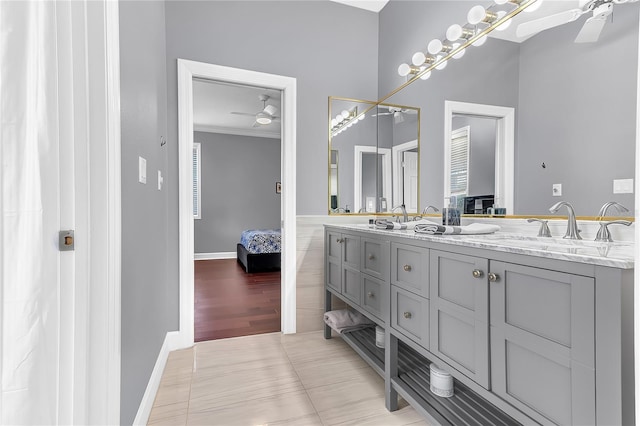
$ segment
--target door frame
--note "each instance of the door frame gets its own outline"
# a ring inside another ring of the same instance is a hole
[[[403,161],[404,163],[403,153],[410,150],[415,149],[419,150],[418,145],[418,139],[415,139],[392,147],[392,163],[393,185],[393,207],[402,204],[402,199],[401,195],[404,189],[403,170]],[[418,210],[419,208],[419,188],[418,190]],[[419,166],[420,158],[418,155],[418,168]],[[418,171],[418,177],[420,177],[419,169]],[[409,213],[420,213],[419,211]],[[418,183],[418,189],[419,187],[419,181]]]
[[[450,193],[450,150],[453,114],[462,114],[496,118],[495,172],[495,190],[494,199],[497,206],[506,207],[507,214],[512,215],[514,211],[514,173],[515,115],[515,109],[511,107],[506,107],[473,103],[450,101],[445,101],[444,126],[444,198],[448,197]]]
[[[281,324],[282,334],[296,333],[296,78],[294,78],[182,59],[177,59],[178,72],[179,186],[179,304],[180,308],[179,327],[179,343],[181,347],[191,347],[194,343],[194,238],[192,204],[192,171],[193,127],[193,79],[198,78],[244,85],[264,87],[282,91],[281,150],[282,179],[281,208],[282,215],[281,296],[282,311]]]

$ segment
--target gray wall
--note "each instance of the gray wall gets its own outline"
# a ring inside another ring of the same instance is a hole
[[[235,252],[242,231],[249,229],[269,229],[280,228],[280,209],[281,195],[276,193],[275,186],[277,181],[281,181],[280,168],[281,141],[277,139],[199,132],[195,132],[194,141],[201,143],[201,203],[202,212],[201,219],[194,221],[195,245],[195,253]]]
[[[165,37],[165,8],[162,2],[136,2],[128,1],[119,3],[120,17],[120,54],[122,150],[122,216],[121,337],[121,424],[132,424],[167,331],[177,329],[177,280],[169,278],[167,274],[168,223],[167,218],[168,195],[166,187],[161,191],[157,191],[157,169],[167,176],[168,148],[160,146],[160,136],[167,136],[166,119],[167,115]],[[147,159],[147,184],[138,184],[138,155]]]
[[[602,204],[608,201],[618,201],[634,212],[634,194],[612,194],[613,179],[635,178],[635,144],[638,49],[638,29],[639,4],[616,5],[613,20],[608,21],[597,43],[577,44],[573,42],[582,25],[583,20],[539,34],[523,44],[521,51],[520,98],[518,118],[516,170],[516,212],[548,214],[548,207],[560,200],[567,200],[574,206],[578,215],[595,216]],[[553,183],[562,183],[563,197],[552,197]],[[546,168],[540,167],[544,161]]]
[[[468,49],[464,57],[453,61],[442,71],[435,71],[429,80],[416,82],[393,97],[391,102],[422,107],[421,132],[421,201],[422,205],[442,203],[443,114],[444,100],[482,103],[516,108],[515,210],[516,214],[548,214],[548,206],[563,198],[575,205],[578,215],[595,215],[605,201],[616,200],[633,209],[633,195],[612,195],[612,179],[634,177],[634,161],[638,40],[637,31],[639,4],[617,5],[613,23],[609,20],[598,43],[577,45],[573,41],[585,19],[541,33],[521,45],[492,39],[481,47]],[[405,81],[397,75],[397,65],[410,60],[413,52],[425,49],[428,40],[442,37],[449,24],[463,21],[473,2],[431,1],[427,2],[391,1],[380,13],[379,89],[381,97]],[[552,183],[563,183],[563,197],[551,197]]]
[[[490,118],[459,116],[452,119],[452,131],[466,126],[470,126],[469,178],[469,188],[468,195],[472,196],[483,195],[493,195],[495,191],[495,151],[496,129],[496,119]]]

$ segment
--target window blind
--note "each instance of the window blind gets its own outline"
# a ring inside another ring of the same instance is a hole
[[[194,219],[201,219],[201,143],[194,143],[193,148],[193,168],[192,166],[193,174],[193,213]]]
[[[467,195],[468,189],[469,141],[469,126],[452,131],[451,148],[450,186],[452,195]]]

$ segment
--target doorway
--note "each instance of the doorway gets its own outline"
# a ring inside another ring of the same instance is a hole
[[[261,87],[282,91],[281,124],[281,160],[282,174],[281,187],[282,239],[281,262],[281,329],[282,333],[295,333],[296,327],[296,225],[295,210],[296,188],[296,148],[295,137],[296,115],[296,80],[293,78],[180,59],[178,63],[179,156],[179,204],[180,288],[180,346],[188,347],[194,344],[194,265],[193,192],[193,79],[204,79],[228,83]]]
[[[194,338],[195,342],[281,331],[280,223],[281,217],[280,194],[276,188],[281,179],[281,90],[197,79],[193,82],[194,164],[194,319]],[[245,251],[238,252],[240,243]],[[259,267],[253,264],[258,262],[264,263]]]

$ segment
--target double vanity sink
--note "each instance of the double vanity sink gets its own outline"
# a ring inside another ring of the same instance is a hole
[[[421,234],[411,230],[381,230],[362,225],[325,225],[325,309],[330,310],[337,297],[385,329],[386,344],[384,350],[367,343],[367,333],[343,335],[344,339],[385,378],[387,409],[397,409],[399,394],[429,420],[442,424],[486,424],[489,417],[491,424],[634,424],[633,349],[633,288],[634,244],[629,242],[607,242],[528,236],[523,233],[499,232],[484,235],[439,235]],[[455,392],[452,398],[437,397],[429,391],[428,366],[432,361],[455,378]],[[467,410],[469,397],[476,408]],[[325,338],[332,336],[327,328]]]

